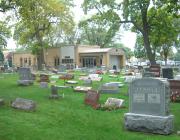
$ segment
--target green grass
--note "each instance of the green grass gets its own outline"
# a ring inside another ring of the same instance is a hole
[[[11,74],[9,75],[5,75],[3,79],[0,79],[0,97],[5,99],[5,105],[0,107],[0,140],[137,140],[179,140],[180,136],[176,136],[176,131],[180,129],[180,104],[176,103],[172,103],[170,109],[171,109],[171,113],[175,115],[175,132],[172,134],[167,136],[151,134],[139,132],[131,132],[124,129],[124,113],[128,112],[128,106],[127,85],[121,89],[121,94],[101,94],[100,101],[102,103],[104,103],[108,97],[115,97],[125,99],[126,103],[126,108],[111,111],[107,111],[95,110],[88,106],[84,104],[84,93],[75,93],[70,89],[64,89],[65,98],[61,100],[49,100],[48,97],[50,93],[50,89],[43,89],[39,88],[39,84],[35,83],[34,85],[25,87],[21,86],[17,86],[16,82],[19,77],[15,74]],[[15,99],[16,97],[20,97],[33,100],[37,102],[37,108],[35,112],[27,112],[19,110],[14,109],[10,107],[10,101]],[[116,81],[117,79],[110,78],[105,75],[102,82],[97,82],[93,83],[93,88],[98,88],[99,84],[112,80]],[[59,80],[58,83],[59,85],[63,84],[63,81]],[[78,77],[76,75],[76,80]],[[81,84],[81,81],[78,82]],[[61,94],[61,91],[58,92]]]

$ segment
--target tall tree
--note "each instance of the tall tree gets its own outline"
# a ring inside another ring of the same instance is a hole
[[[111,11],[109,11],[103,15],[96,15],[91,17],[91,19],[85,20],[80,22],[79,24],[79,28],[81,32],[81,38],[82,42],[84,42],[91,45],[98,45],[102,47],[102,48],[107,47],[113,43],[113,38],[115,37],[116,33],[119,29],[119,23],[115,23],[114,20],[118,20],[119,17],[117,15],[108,20],[107,20],[103,17],[110,16],[112,15]]]
[[[74,25],[73,23],[72,16],[70,12],[69,6],[67,1],[49,0],[44,1],[44,0],[20,0],[15,4],[18,8],[19,18],[20,19],[16,27],[15,36],[16,39],[18,39],[18,43],[22,45],[27,45],[25,46],[31,47],[33,53],[37,55],[38,70],[39,69],[41,69],[44,62],[43,48],[48,47],[50,44],[50,38],[52,41],[52,38],[57,41],[57,36],[53,36],[54,33],[57,33],[57,27],[61,29],[61,33],[63,34],[70,33]]]
[[[147,56],[151,64],[155,64],[156,63],[155,58],[155,54],[150,43],[149,35],[152,27],[151,21],[154,17],[154,15],[148,15],[148,11],[152,8],[158,9],[159,8],[165,5],[166,9],[168,6],[168,2],[167,4],[165,0],[155,0],[157,1],[151,0],[123,0],[123,3],[122,1],[106,0],[84,0],[84,2],[83,6],[86,12],[87,11],[91,9],[96,9],[99,15],[100,14],[105,13],[110,10],[114,12],[111,12],[115,15],[117,15],[117,12],[120,18],[119,23],[120,24],[124,24],[122,23],[128,24],[132,24],[136,30],[137,33],[141,33],[143,37],[144,46],[146,50]],[[172,4],[170,9],[176,10],[174,7],[177,5],[178,5],[178,0],[174,0],[176,1]],[[168,11],[166,11],[171,13],[172,12],[170,10]],[[110,17],[105,17],[108,18],[112,18]],[[123,9],[123,13],[122,11]]]
[[[173,53],[171,53],[175,43],[176,45],[178,42],[178,35],[180,31],[180,26],[177,21],[179,21],[178,19],[174,18],[174,16],[170,13],[166,12],[167,9],[163,7],[156,10],[155,9],[151,9],[148,13],[149,14],[154,14],[154,18],[151,20],[151,24],[153,25],[150,32],[150,39],[152,47],[155,51],[159,51],[162,55],[164,59],[165,63],[166,64],[167,64],[167,60],[168,56]]]
[[[7,41],[11,36],[11,32],[10,27],[9,27],[7,22],[9,21],[7,20],[5,21],[0,21],[0,50],[1,50],[7,46]]]

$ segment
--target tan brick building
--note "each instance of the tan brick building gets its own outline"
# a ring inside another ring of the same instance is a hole
[[[37,60],[36,56],[31,54],[31,52],[13,52],[12,57],[13,64],[17,67],[21,67],[30,66],[31,67],[36,65],[37,64]]]
[[[79,45],[77,46],[69,46],[59,47],[44,49],[44,54],[45,64],[48,66],[56,67],[56,68],[60,65],[65,65],[69,68],[72,68],[76,66],[81,67],[92,67],[99,66],[103,65],[109,68],[113,68],[114,65],[118,68],[125,66],[125,54],[123,50],[122,49],[112,48],[100,48],[99,46]],[[36,56],[33,55],[29,52],[23,53],[15,53],[17,52],[13,53],[13,63],[17,66],[30,66],[37,65],[37,61]]]

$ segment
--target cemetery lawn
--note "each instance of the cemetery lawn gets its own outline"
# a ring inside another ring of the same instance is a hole
[[[133,132],[127,131],[124,127],[124,113],[128,112],[128,98],[127,94],[128,90],[128,86],[126,84],[121,90],[121,94],[101,94],[100,101],[103,104],[108,97],[114,97],[118,98],[125,99],[125,108],[117,110],[109,111],[95,110],[89,106],[85,105],[83,100],[84,98],[84,93],[73,92],[73,89],[64,89],[64,98],[59,100],[49,100],[48,97],[50,94],[50,89],[43,89],[39,88],[39,83],[35,82],[33,86],[17,86],[17,81],[18,77],[17,74],[3,74],[4,79],[0,75],[0,98],[3,98],[5,101],[5,105],[0,106],[0,140],[179,140],[180,136],[177,135],[177,131],[180,131],[180,103],[171,103],[170,109],[172,114],[175,116],[174,123],[174,133],[167,136],[151,134],[139,132]],[[10,102],[18,97],[34,100],[37,104],[36,112],[27,112],[19,110],[14,109],[10,107]],[[98,88],[100,84],[105,82],[112,81],[116,81],[117,79],[110,78],[104,74],[102,82],[97,82],[93,83],[93,88]],[[59,79],[58,84],[62,86],[63,81]],[[59,92],[60,96],[62,93],[60,90]],[[82,81],[79,81],[79,85],[80,85]],[[122,82],[122,79],[118,80]]]

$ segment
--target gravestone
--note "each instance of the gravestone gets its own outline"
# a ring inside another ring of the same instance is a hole
[[[13,108],[27,111],[34,111],[36,107],[36,103],[34,101],[26,99],[20,98],[16,98],[11,104],[11,105]]]
[[[48,88],[48,83],[46,82],[40,82],[40,87],[43,88]]]
[[[160,77],[161,68],[160,65],[151,65],[150,68],[150,72],[154,72],[155,76],[156,77]]]
[[[74,75],[72,74],[63,74],[65,75],[61,75],[60,78],[61,79],[65,80],[69,80],[74,79]]]
[[[163,68],[162,71],[163,78],[173,79],[174,78],[173,73],[173,68]]]
[[[22,67],[24,68],[19,68],[18,73],[19,71],[19,80],[17,81],[18,85],[29,85],[33,84],[33,80],[30,68],[26,68]]]
[[[40,74],[40,82],[49,82],[50,80],[49,79],[49,75],[47,74]]]
[[[42,64],[42,70],[45,71],[46,71],[46,65],[44,64]]]
[[[94,90],[88,90],[86,94],[85,95],[84,103],[93,107],[95,108],[99,105],[98,101],[99,103],[99,96],[100,96],[98,92]]]
[[[133,81],[130,85],[129,92],[129,107],[130,107],[129,111],[130,112],[125,114],[125,127],[129,130],[147,132],[162,134],[166,134],[165,135],[169,134],[173,132],[173,120],[174,116],[169,114],[170,91],[169,87],[168,82],[163,82],[157,79],[149,78],[143,78],[141,79],[137,79]]]
[[[105,106],[108,107],[114,107],[119,108],[123,106],[124,102],[124,100],[122,99],[112,98],[108,98],[106,102],[105,101]]]
[[[113,93],[111,94],[118,93],[119,93],[119,88],[117,83],[106,83],[102,85],[99,90],[100,93],[111,93],[109,94]]]
[[[60,65],[59,68],[59,72],[65,72],[67,68],[66,67],[65,65]]]
[[[119,87],[120,88],[124,86],[125,85],[121,83],[123,82],[110,82],[107,84],[112,84]]]
[[[58,94],[58,87],[54,86],[53,84],[51,87],[51,96],[50,94],[49,99],[59,99],[60,96]]]
[[[92,83],[92,81],[89,77],[88,79],[84,79],[83,82],[84,85],[91,85]]]
[[[180,101],[180,80],[169,80],[170,88],[171,97],[171,101],[175,102],[176,101]]]
[[[101,81],[102,79],[102,77],[99,77],[99,74],[89,74],[88,78],[89,77],[92,81]]]
[[[74,89],[74,91],[79,92],[87,92],[87,91],[92,89],[92,87],[82,86],[76,86]]]
[[[5,104],[4,99],[0,98],[0,106],[4,105]]]

